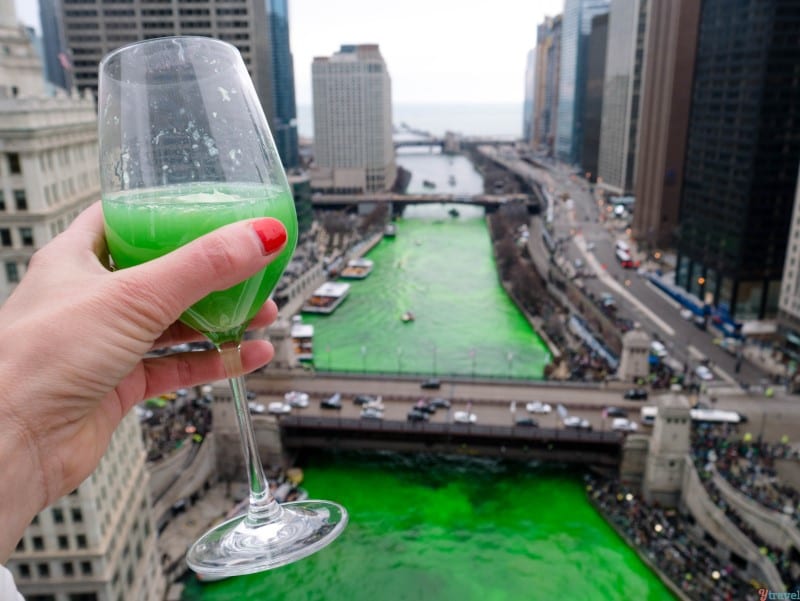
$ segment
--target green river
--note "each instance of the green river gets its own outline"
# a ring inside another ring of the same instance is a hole
[[[184,600],[225,601],[248,599],[291,601],[530,601],[558,599],[667,601],[674,598],[587,502],[580,474],[555,467],[512,465],[493,461],[372,454],[310,455],[302,464],[309,496],[339,501],[350,511],[350,523],[341,537],[328,548],[300,562],[269,572],[203,585],[190,576],[183,596]],[[460,217],[452,218],[442,206],[412,208],[399,223],[397,239],[383,241],[367,255],[375,261],[375,271],[365,280],[352,282],[351,295],[332,316],[303,318],[314,325],[317,369],[397,373],[474,375],[539,379],[550,354],[499,285],[482,212],[459,206]],[[435,180],[439,190],[466,194],[480,191],[480,177],[464,157],[404,156],[400,162],[415,174],[409,192],[423,191],[421,179]],[[407,309],[415,312],[416,321],[404,324],[399,318]],[[449,188],[448,173],[457,175],[458,184]]]

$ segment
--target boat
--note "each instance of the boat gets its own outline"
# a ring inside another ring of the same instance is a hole
[[[374,263],[372,260],[364,258],[358,258],[349,261],[344,269],[340,272],[340,277],[344,279],[364,279],[373,271]]]
[[[337,282],[326,282],[314,291],[312,295],[301,308],[303,312],[310,313],[331,314],[347,297],[349,293],[350,284]]]
[[[450,175],[448,181],[448,182],[450,186],[455,186],[456,184],[456,178],[453,176],[455,175]]]
[[[384,237],[390,238],[394,238],[397,233],[397,228],[395,224],[390,223],[385,226],[384,231]]]
[[[406,323],[411,322],[415,320],[415,316],[412,311],[407,311],[402,314],[401,319],[402,321]]]
[[[291,330],[291,335],[296,358],[301,361],[309,361],[313,360],[313,346],[314,326],[309,324],[302,323],[302,317],[296,314],[293,318]]]
[[[456,218],[460,216],[460,212],[455,208],[451,208],[448,212],[451,217]]]
[[[423,180],[423,184],[422,182],[423,187],[432,189],[436,188],[436,184],[432,181],[428,180]]]

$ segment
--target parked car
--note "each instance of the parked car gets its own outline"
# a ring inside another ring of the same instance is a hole
[[[370,407],[361,410],[360,417],[363,419],[368,419],[383,420],[383,412],[375,408]]]
[[[707,366],[703,365],[698,365],[695,369],[695,373],[697,377],[704,381],[710,381],[714,379],[713,373]]]
[[[362,409],[372,409],[380,411],[384,411],[385,407],[382,401],[382,397],[378,395],[378,397],[362,405]]]
[[[439,389],[441,386],[441,381],[435,378],[431,378],[421,383],[421,388],[426,389]]]
[[[287,403],[278,401],[269,403],[267,409],[268,413],[278,415],[291,413],[291,405]]]
[[[524,418],[520,418],[515,421],[515,426],[526,427],[538,427],[538,422],[533,418],[528,417]]]
[[[476,414],[464,411],[456,411],[453,415],[453,419],[455,423],[473,424],[477,422],[477,418]]]
[[[429,420],[429,414],[425,412],[416,409],[412,409],[407,415],[407,421],[412,422],[424,422]]]
[[[563,424],[565,428],[588,430],[592,430],[592,425],[587,419],[576,416],[568,416],[563,419]]]
[[[526,409],[529,413],[542,414],[548,414],[553,410],[550,404],[539,401],[534,401],[526,404]]]
[[[357,405],[362,405],[362,406],[375,401],[376,397],[369,395],[358,395],[353,398],[353,403]]]
[[[638,428],[638,424],[635,422],[623,417],[617,417],[612,422],[612,430],[616,431],[631,432],[635,432]]]
[[[431,414],[435,413],[436,407],[429,403],[428,399],[420,398],[414,405],[413,409],[426,413]]]
[[[257,403],[252,401],[248,402],[248,407],[250,412],[256,414],[261,414],[265,413],[266,409],[265,405],[261,403]]]
[[[342,407],[341,397],[340,393],[335,393],[335,394],[321,401],[320,406],[324,409],[341,409]]]
[[[431,398],[428,405],[436,409],[450,409],[451,405],[450,401],[447,399],[439,397]]]
[[[648,397],[648,393],[646,389],[640,388],[634,388],[626,391],[623,396],[625,399],[634,400],[646,400]]]
[[[291,391],[284,394],[284,399],[287,403],[293,407],[304,408],[308,407],[309,403],[309,395],[306,393],[295,391]]]
[[[616,407],[608,407],[604,409],[606,417],[613,417],[626,418],[628,415],[627,411],[624,409]]]

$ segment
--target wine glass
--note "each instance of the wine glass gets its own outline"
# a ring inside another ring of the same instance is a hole
[[[113,51],[101,61],[99,80],[99,127],[102,200],[107,241],[116,268],[125,268],[159,257],[200,236],[233,221],[268,216],[281,220],[289,235],[285,250],[264,270],[229,289],[213,293],[191,306],[180,319],[206,336],[220,351],[231,387],[250,487],[249,507],[245,515],[228,520],[207,532],[188,550],[187,564],[202,577],[213,579],[262,571],[296,561],[326,546],[344,530],[348,516],[343,506],[327,501],[303,501],[279,505],[271,494],[258,454],[246,396],[239,346],[248,324],[267,299],[291,257],[297,238],[297,223],[293,200],[256,92],[238,50],[228,43],[204,37],[165,37],[137,43]]]

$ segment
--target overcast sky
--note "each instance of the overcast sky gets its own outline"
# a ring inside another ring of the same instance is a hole
[[[392,79],[394,102],[444,103],[461,102],[523,102],[527,52],[535,46],[537,25],[546,16],[561,12],[564,0],[404,0],[400,3],[375,0],[290,0],[291,46],[294,58],[297,100],[298,104],[311,104],[311,63],[314,56],[329,56],[338,50],[341,44],[378,43]],[[36,0],[15,0],[19,20],[38,27],[38,4]]]

